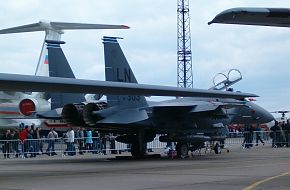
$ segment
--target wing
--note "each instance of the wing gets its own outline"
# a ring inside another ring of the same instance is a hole
[[[160,96],[170,96],[193,97],[202,97],[225,98],[242,99],[248,97],[257,97],[257,95],[249,93],[232,92],[211,90],[182,88],[166,86],[153,85],[139,84],[118,82],[102,81],[92,80],[78,79],[64,78],[52,77],[36,76],[24,75],[10,74],[0,73],[0,84],[1,90],[14,91],[24,91],[47,92],[52,92],[75,93],[99,93],[108,94],[131,95]]]
[[[27,32],[40,31],[44,31],[50,29],[62,31],[60,30],[66,30],[85,29],[129,29],[129,27],[124,25],[115,25],[95,24],[75,23],[56,22],[38,21],[40,22],[36,23],[20,26],[4,29],[0,30],[0,34],[17,33]]]
[[[231,24],[252,25],[268,26],[285,27],[290,27],[290,9],[284,8],[232,8],[234,9],[229,9],[224,11],[219,14],[210,22],[208,24],[216,23]]]

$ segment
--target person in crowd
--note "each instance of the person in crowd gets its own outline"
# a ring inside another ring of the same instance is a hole
[[[4,140],[3,139],[5,135],[5,131],[2,131],[2,134],[0,136],[0,146],[2,147],[0,147],[2,151],[3,155],[4,153]]]
[[[78,134],[78,138],[77,143],[78,141],[79,154],[83,154],[85,149],[85,134],[84,134],[85,132],[83,127],[81,127],[77,133]]]
[[[39,155],[40,154],[40,150],[41,145],[42,141],[41,143],[40,130],[40,129],[38,126],[33,132],[34,146],[34,150],[36,155]],[[41,150],[41,154],[42,152]],[[41,149],[42,150],[42,147]]]
[[[92,138],[93,142],[93,154],[97,154],[101,152],[100,149],[101,149],[100,144],[100,137],[98,132],[96,129],[92,131],[92,135],[93,139]]]
[[[93,141],[92,138],[92,132],[90,128],[89,127],[86,131],[86,140],[85,138],[86,143],[86,147],[87,151],[91,152],[92,150]]]
[[[101,142],[101,146],[102,152],[105,156],[106,155],[107,143],[107,135],[103,133],[100,134]]]
[[[249,148],[253,146],[253,141],[252,143],[253,139],[253,126],[251,125],[245,125],[244,134],[244,141],[243,143],[245,148]]]
[[[285,125],[285,130],[286,142],[286,146],[289,147],[290,145],[290,119],[287,119],[287,121]]]
[[[110,144],[111,154],[117,154],[117,151],[115,145],[115,137],[113,133],[111,133],[109,137],[110,139],[109,138]]]
[[[16,128],[12,131],[11,135],[12,139],[12,150],[14,153],[16,158],[17,157],[19,156],[19,147],[18,149],[19,141],[19,132],[17,128]]]
[[[271,133],[270,131],[270,138],[272,138],[272,148],[276,148],[277,146],[277,138],[278,124],[279,124],[278,121],[276,121],[276,119],[274,124],[270,129]]]
[[[11,148],[11,142],[12,138],[10,130],[6,130],[3,135],[2,137],[3,145],[3,149],[4,159],[9,158],[10,158]]]
[[[47,155],[52,156],[56,155],[55,148],[55,141],[58,137],[58,133],[53,129],[55,128],[51,128],[50,131],[47,136],[48,142],[48,146],[46,152]]]
[[[283,122],[278,122],[278,125],[276,133],[277,142],[277,146],[279,147],[283,147],[285,143],[285,134],[283,130]]]
[[[68,137],[67,141],[68,145],[68,155],[71,156],[75,155],[75,149],[74,145],[75,135],[73,128],[70,128],[69,132],[68,130]]]
[[[260,141],[263,145],[265,144],[262,138],[261,137],[261,132],[262,130],[259,124],[258,123],[255,130],[256,136],[256,146],[258,146],[258,142]]]
[[[68,128],[64,134],[63,132],[63,137],[62,137],[65,144],[66,144],[66,148],[64,152],[64,155],[67,155],[68,153],[69,146],[68,143],[68,136],[69,130]]]
[[[32,124],[30,127],[30,129],[27,139],[29,139],[29,151],[31,155],[31,157],[36,157],[36,139],[35,141],[36,137],[35,128],[35,124]]]
[[[22,144],[22,151],[25,158],[27,158],[27,154],[29,150],[29,144],[27,140],[28,135],[29,131],[29,127],[27,124],[21,132],[20,131],[19,138]]]

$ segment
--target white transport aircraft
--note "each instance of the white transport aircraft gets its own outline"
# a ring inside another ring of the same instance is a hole
[[[59,98],[65,99],[63,94],[53,93],[48,94],[43,92],[16,92],[0,91],[0,128],[9,128],[18,127],[21,122],[25,125],[31,125],[32,123],[39,125],[42,123],[49,127],[62,127],[66,125],[59,120],[46,120],[43,122],[38,119],[31,119],[34,113],[51,111],[53,108],[55,112],[59,113],[62,111],[55,108],[62,107],[63,102]],[[0,34],[5,34],[29,32],[41,31],[45,31],[45,36],[42,47],[35,73],[38,76],[51,76],[58,77],[75,78],[69,66],[64,69],[62,66],[54,66],[51,68],[49,64],[48,57],[47,45],[46,41],[60,41],[62,35],[64,30],[98,29],[127,29],[130,27],[123,25],[113,25],[95,24],[73,23],[57,22],[39,21],[41,22],[26,25],[9,28],[0,30]],[[84,96],[80,97],[79,95],[74,94],[70,96],[76,96],[73,101],[77,100],[81,102],[85,100]]]

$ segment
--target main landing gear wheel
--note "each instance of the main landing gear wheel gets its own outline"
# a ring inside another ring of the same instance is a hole
[[[188,143],[177,143],[177,144],[176,148],[178,157],[183,159],[184,158],[188,157],[188,154],[189,148],[187,144]]]
[[[214,147],[214,150],[215,154],[221,154],[221,149],[222,149],[220,144],[218,143],[216,143]]]
[[[146,152],[146,147],[147,149],[146,145],[148,144],[145,143],[140,146],[139,145],[138,143],[133,143],[131,147],[131,153],[134,158],[140,158],[144,157],[144,156]]]

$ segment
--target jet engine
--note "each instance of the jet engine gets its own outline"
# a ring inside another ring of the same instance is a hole
[[[104,118],[98,114],[94,113],[97,111],[102,110],[106,108],[106,104],[105,104],[102,102],[98,103],[88,103],[88,104],[84,106],[83,113],[83,119],[86,124],[90,126],[94,126],[96,123],[98,121]]]
[[[34,112],[36,111],[36,106],[33,100],[29,99],[24,99],[22,100],[21,100],[18,107],[19,107],[19,110],[21,114],[25,116],[29,116]]]
[[[40,111],[45,111],[50,110],[50,107],[49,102],[43,99],[27,98],[23,99],[18,103],[18,109],[20,113],[24,116],[30,116],[34,113]]]
[[[77,126],[81,126],[85,124],[84,120],[83,119],[83,110],[85,105],[82,103],[78,104],[67,104],[63,107],[61,115],[62,115],[62,117],[66,123]]]

